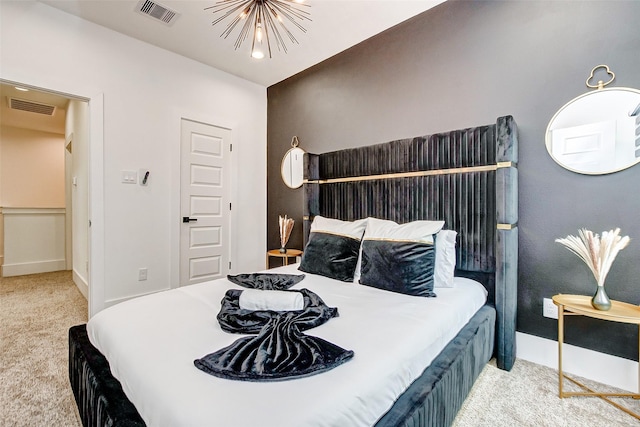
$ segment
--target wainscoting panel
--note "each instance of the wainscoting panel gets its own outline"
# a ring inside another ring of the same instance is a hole
[[[66,269],[65,254],[65,208],[10,208],[4,207],[2,211],[4,222],[4,255],[3,276],[5,277],[46,272],[64,270]]]

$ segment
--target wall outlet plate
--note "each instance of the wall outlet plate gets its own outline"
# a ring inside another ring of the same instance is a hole
[[[558,306],[556,306],[553,302],[551,298],[544,298],[543,301],[543,316],[549,318],[558,319]]]
[[[138,281],[143,281],[147,280],[147,268],[140,268],[139,270]]]

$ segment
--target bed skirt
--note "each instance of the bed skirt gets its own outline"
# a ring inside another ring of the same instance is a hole
[[[402,426],[407,427],[443,427],[451,424],[477,377],[492,356],[495,339],[494,335],[496,314],[493,307],[484,305],[423,373],[399,398],[389,411],[376,423],[376,427]],[[113,377],[107,359],[89,342],[85,324],[69,328],[69,372],[71,385],[82,422],[84,427],[129,427],[146,426],[135,407],[124,394],[120,382]]]

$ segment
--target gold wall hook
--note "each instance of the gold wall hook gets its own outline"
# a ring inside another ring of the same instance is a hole
[[[608,65],[600,64],[602,65],[598,65],[592,69],[590,75],[586,81],[586,87],[593,88],[599,90],[603,89],[607,85],[613,82],[615,78],[615,74],[609,69]],[[611,76],[610,80],[604,82],[601,80],[598,81],[597,85],[593,85],[588,82],[594,78],[595,71],[600,68],[604,68],[607,74]]]
[[[297,136],[293,136],[291,143],[291,147],[295,148],[298,147],[299,143],[299,141]]]

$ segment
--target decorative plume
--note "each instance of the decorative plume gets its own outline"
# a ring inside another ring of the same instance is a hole
[[[605,279],[618,252],[624,248],[629,244],[630,240],[628,236],[621,237],[619,228],[602,233],[602,238],[590,231],[583,228],[579,230],[578,237],[570,235],[565,238],[556,239],[555,241],[564,245],[572,252],[584,261],[592,272],[597,282],[598,286],[604,286]]]
[[[288,241],[295,222],[292,218],[288,218],[285,214],[285,217],[279,216],[279,222],[280,238],[281,248],[285,248]]]

